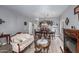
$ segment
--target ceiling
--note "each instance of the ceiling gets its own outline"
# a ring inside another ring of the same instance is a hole
[[[26,16],[37,17],[43,18],[44,17],[57,17],[63,13],[67,8],[68,7],[70,6],[68,5],[6,5],[6,7],[10,9],[20,13]]]

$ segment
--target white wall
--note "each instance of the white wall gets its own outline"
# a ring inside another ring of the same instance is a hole
[[[7,33],[13,35],[17,33],[18,32],[29,32],[29,22],[32,22],[33,24],[37,22],[33,19],[35,18],[29,18],[24,15],[22,15],[15,11],[7,8],[7,7],[0,6],[0,18],[4,20],[6,22],[2,24],[0,24],[0,33],[5,32],[3,33]],[[24,27],[24,21],[28,22],[27,23],[26,27],[25,25]]]
[[[0,24],[0,33],[2,33],[2,32],[11,34],[11,35],[16,33],[19,32],[27,32],[28,26],[29,25],[25,26],[24,25],[24,21],[27,21],[27,19],[22,15],[7,8],[0,6],[0,18],[4,20],[6,22],[2,24]]]
[[[69,19],[69,24],[67,26],[64,22],[64,28],[71,28],[71,26],[75,26],[77,30],[78,28],[79,30],[79,26],[78,15],[74,15],[74,10],[75,6],[72,6],[68,7],[66,11],[60,16],[60,23],[62,20],[65,21],[67,16]]]
[[[0,33],[2,33],[2,32],[11,34],[11,35],[16,33],[19,32],[28,32],[29,30],[29,22],[32,22],[33,24],[37,23],[35,19],[36,18],[29,18],[23,15],[19,14],[19,13],[7,8],[7,7],[0,6],[0,18],[4,20],[5,22],[6,23],[0,24]],[[59,18],[54,18],[51,20],[55,22],[53,23],[57,23],[59,28]],[[28,22],[27,23],[27,26],[24,26],[24,21]]]
[[[59,17],[55,17],[57,18],[53,18],[52,20],[54,24],[52,27],[52,30],[56,31],[55,32],[55,36],[60,36],[60,31],[59,33],[60,29],[60,22]],[[59,25],[56,25],[57,24]]]
[[[74,15],[74,10],[75,6],[71,5],[73,6],[70,6],[64,11],[60,17],[60,33],[62,37],[63,35],[63,29],[61,28],[70,29],[71,29],[71,26],[75,26],[75,28],[79,30],[79,26],[78,15]],[[69,24],[67,26],[65,23],[66,17],[70,18],[69,19]]]

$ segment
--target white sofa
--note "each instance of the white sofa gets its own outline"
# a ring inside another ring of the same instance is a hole
[[[11,37],[11,41],[12,49],[14,52],[18,52],[17,53],[22,51],[31,44],[34,40],[34,39],[33,35],[22,33],[20,34],[16,34],[16,35]]]

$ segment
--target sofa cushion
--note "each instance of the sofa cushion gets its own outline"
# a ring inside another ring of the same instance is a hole
[[[33,35],[26,34],[20,33],[22,34],[18,34],[12,37],[11,38],[12,43],[11,41],[12,49],[12,50],[16,52],[20,52],[18,50],[18,45],[17,45],[18,43],[20,47],[20,51],[24,50],[25,48],[26,47],[31,44],[34,40],[34,39]]]
[[[32,36],[28,34],[16,34],[18,35],[14,36],[11,38],[12,42],[20,43],[25,41],[29,41],[27,40],[30,39]]]

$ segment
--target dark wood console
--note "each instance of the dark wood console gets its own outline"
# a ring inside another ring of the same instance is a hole
[[[0,47],[0,53],[12,53],[12,47],[10,43],[10,34],[1,34],[0,37],[0,42],[4,43],[5,42],[7,44],[2,44]]]
[[[79,30],[69,29],[64,29],[64,52],[69,53],[69,52],[74,53],[78,53],[79,51]]]
[[[11,41],[10,34],[2,34],[1,36],[0,34],[0,38],[6,38],[8,44],[9,43],[10,45],[10,39]]]

